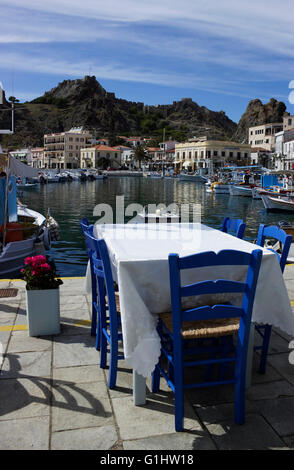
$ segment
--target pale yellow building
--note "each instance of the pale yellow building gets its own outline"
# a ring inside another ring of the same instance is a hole
[[[98,145],[90,147],[81,149],[80,162],[80,168],[101,168],[105,169],[108,167],[119,168],[121,165],[121,158],[122,152],[119,147],[111,147],[104,145]]]
[[[225,164],[239,165],[243,165],[247,164],[250,157],[251,147],[250,145],[227,141],[207,140],[204,138],[199,139],[192,139],[188,142],[182,143],[177,143],[175,146],[175,156],[174,165],[176,170],[180,171],[184,170],[195,171],[199,169],[205,169],[211,172],[215,169],[227,165]]]
[[[285,131],[294,129],[294,115],[290,115],[288,112],[284,114],[283,119],[283,130]]]
[[[70,169],[79,168],[80,164],[80,152],[81,148],[85,148],[89,142],[92,136],[88,131],[84,131],[82,128],[73,128],[67,132],[48,134],[44,135],[44,168],[57,169]]]
[[[253,147],[261,147],[265,149],[265,150],[274,151],[275,147],[275,134],[283,130],[283,123],[268,123],[263,125],[258,126],[250,127],[248,133],[248,140],[249,144]]]

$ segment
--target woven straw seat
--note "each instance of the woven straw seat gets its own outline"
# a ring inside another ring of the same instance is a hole
[[[117,291],[115,291],[115,295],[116,305],[117,313],[120,314],[120,307],[119,292]],[[106,305],[108,305],[108,300],[106,295],[105,298]]]
[[[239,328],[239,318],[231,318],[227,319],[223,319],[201,320],[197,321],[185,322],[182,331],[182,335],[183,339],[193,339],[209,337],[213,337],[226,336],[231,335],[237,332]],[[171,332],[173,331],[172,326],[172,316],[171,312],[158,315],[164,323]]]

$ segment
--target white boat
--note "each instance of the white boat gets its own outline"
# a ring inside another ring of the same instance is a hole
[[[17,178],[33,178],[35,176],[35,170],[23,164],[10,156],[4,168],[6,174],[11,175],[7,178],[0,178],[1,196],[0,200],[1,208],[1,230],[2,234],[0,248],[0,277],[8,276],[11,274],[15,275],[24,266],[24,258],[45,252],[44,246],[50,249],[50,230],[45,226],[46,218],[41,214],[26,207],[17,200]]]
[[[158,178],[156,179],[160,178],[160,179],[164,177],[165,176],[161,173],[151,172],[149,176],[151,178]]]
[[[17,189],[26,190],[36,189],[38,188],[38,184],[36,183],[17,183]]]
[[[262,201],[266,210],[271,211],[279,211],[294,212],[294,203],[293,198],[291,201],[289,198],[283,197],[275,197],[262,194],[261,195]]]
[[[180,173],[178,177],[179,181],[186,181],[197,182],[201,182],[205,183],[207,180],[207,178],[197,173]]]
[[[46,184],[53,183],[58,183],[60,182],[60,178],[59,175],[50,173],[42,173],[39,175],[39,179],[40,183],[44,184],[45,182]]]
[[[214,183],[213,186],[213,192],[216,194],[230,194],[229,187],[230,186],[229,184],[221,183]]]
[[[229,185],[229,191],[230,195],[235,196],[239,196],[252,197],[252,188],[247,186],[239,185]]]
[[[50,236],[48,228],[45,227],[46,217],[39,213],[30,209],[25,206],[18,204],[17,208],[18,222],[23,225],[22,232],[28,231],[28,235],[26,239],[17,241],[11,241],[7,243],[2,247],[2,251],[0,253],[0,275],[2,278],[11,273],[16,273],[23,267],[25,258],[36,255],[38,250],[45,251],[44,248],[49,249],[50,247]]]
[[[165,223],[163,222],[169,223],[173,222],[174,223],[179,223],[181,220],[179,214],[164,210],[157,209],[155,213],[149,213],[145,211],[145,210],[137,215],[138,221],[145,223]]]

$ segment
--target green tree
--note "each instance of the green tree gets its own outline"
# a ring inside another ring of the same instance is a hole
[[[133,158],[134,160],[139,162],[139,166],[141,170],[141,164],[149,159],[149,157],[147,151],[144,147],[143,145],[137,145],[133,152]]]

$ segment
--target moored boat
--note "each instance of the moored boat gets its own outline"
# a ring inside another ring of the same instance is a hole
[[[201,182],[205,183],[207,180],[207,178],[197,173],[180,173],[178,176],[179,181],[186,181],[197,182]]]
[[[294,212],[294,203],[293,199],[294,198],[290,199],[286,197],[275,197],[262,194],[261,195],[262,201],[266,210],[271,211],[277,211]]]
[[[229,189],[230,195],[235,196],[239,196],[252,197],[252,189],[250,186],[240,185],[229,185]]]

